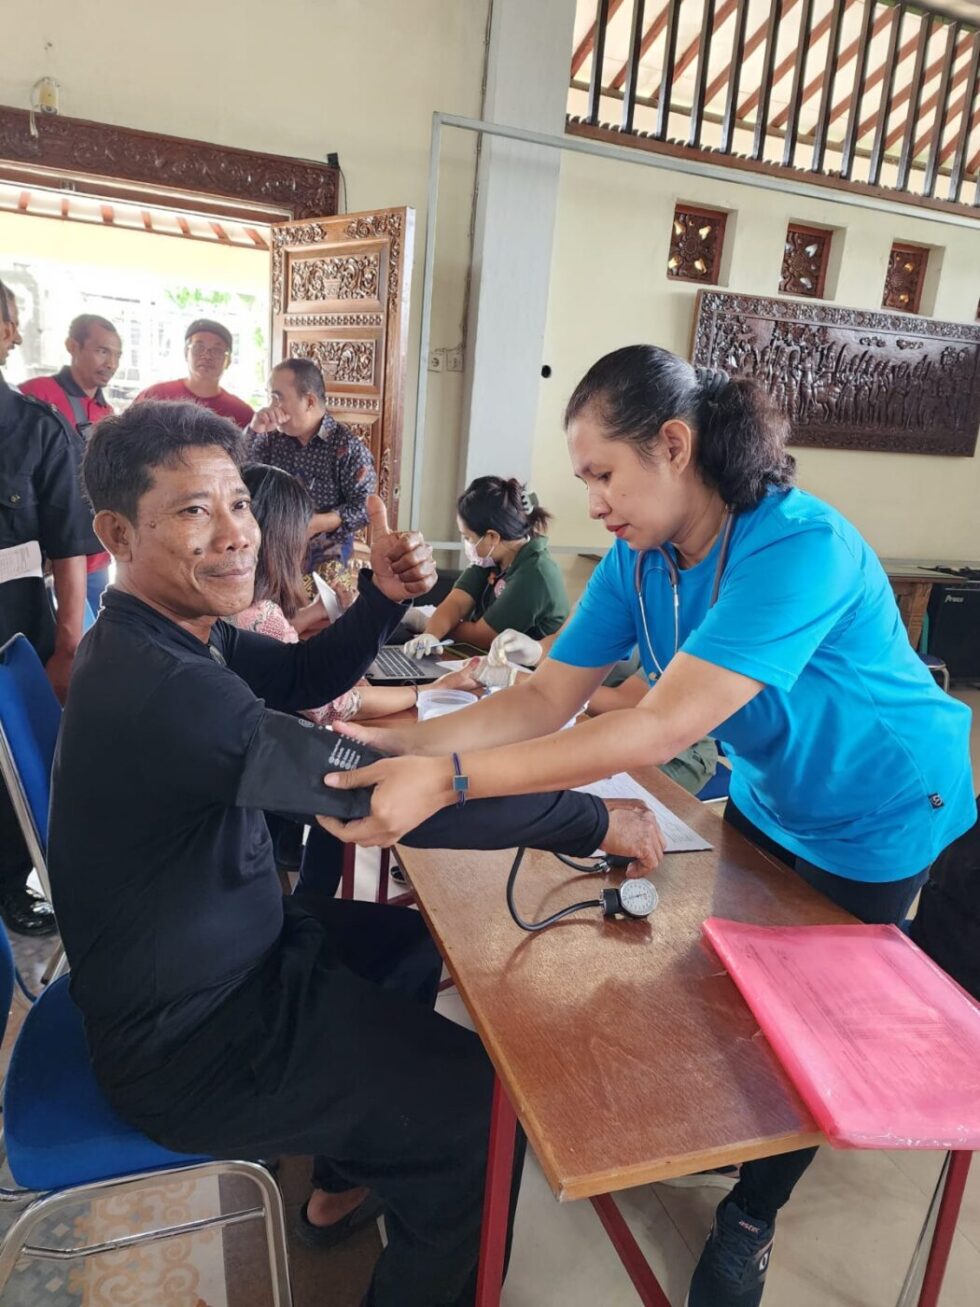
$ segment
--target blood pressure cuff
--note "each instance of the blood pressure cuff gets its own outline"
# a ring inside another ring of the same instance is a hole
[[[351,790],[332,790],[322,779],[329,772],[366,766],[385,757],[378,750],[315,726],[305,720],[266,709],[252,738],[236,798],[237,806],[258,808],[288,816],[311,817],[317,813],[348,821],[368,816],[373,787]],[[586,857],[602,845],[609,826],[608,808],[596,796],[570,791],[472,800],[461,806],[444,807],[405,836],[401,842],[411,847],[490,851],[521,846]]]
[[[348,821],[368,816],[373,787],[350,790],[335,790],[323,784],[326,773],[365,767],[385,756],[371,747],[313,725],[304,719],[266,709],[261,718],[248,749],[236,797],[236,806],[262,809],[287,816],[325,815]]]

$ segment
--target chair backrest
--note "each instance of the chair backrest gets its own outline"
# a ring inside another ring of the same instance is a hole
[[[0,1041],[5,1034],[12,1003],[15,980],[15,964],[8,935],[2,921],[0,921]]]
[[[32,857],[46,853],[51,774],[61,715],[61,707],[35,650],[23,635],[17,634],[0,649],[0,768],[14,804]],[[37,849],[32,848],[31,832],[24,827],[27,820],[33,825]]]

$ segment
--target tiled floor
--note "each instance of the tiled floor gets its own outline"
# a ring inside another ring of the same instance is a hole
[[[765,1298],[765,1307],[894,1307],[942,1159],[935,1153],[844,1152],[824,1148],[781,1215]],[[202,1236],[134,1260],[100,1258],[84,1272],[74,1265],[20,1270],[0,1300],[5,1307],[260,1307],[269,1301],[262,1265],[261,1237],[241,1226],[224,1244]],[[522,1190],[511,1270],[503,1295],[504,1307],[635,1307],[636,1296],[589,1203],[558,1204],[533,1158],[529,1155]],[[620,1196],[621,1207],[674,1307],[679,1307],[720,1194],[716,1188],[679,1189],[663,1185],[638,1188]],[[381,1241],[369,1230],[341,1250],[326,1255],[293,1248],[294,1307],[357,1307]],[[945,1283],[941,1307],[977,1307],[980,1302],[980,1162],[972,1170]],[[294,1161],[283,1172],[288,1209],[293,1212],[305,1196],[304,1166]],[[23,971],[39,976],[49,946],[17,944]],[[362,853],[358,861],[358,896],[372,898],[376,880],[372,857]],[[439,1008],[447,1017],[469,1024],[461,1000],[451,991],[439,997]],[[980,783],[980,728],[972,736],[974,772]],[[980,690],[958,693],[976,712],[980,707]],[[656,1103],[638,1103],[637,1111],[656,1111]]]

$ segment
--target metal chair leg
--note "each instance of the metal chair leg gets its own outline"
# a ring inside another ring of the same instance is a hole
[[[49,960],[41,979],[41,986],[45,987],[65,973],[67,969],[67,959],[63,945],[59,944]]]
[[[274,1307],[292,1307],[284,1211],[280,1192],[272,1176],[259,1164],[241,1161],[204,1163],[171,1171],[155,1171],[33,1196],[25,1191],[23,1198],[33,1198],[28,1207],[14,1220],[0,1244],[0,1295],[21,1255],[37,1260],[64,1262],[207,1230],[261,1218],[266,1235]],[[63,1208],[115,1192],[137,1191],[149,1184],[157,1185],[194,1175],[204,1178],[241,1173],[259,1190],[261,1207],[209,1217],[108,1240],[99,1244],[67,1248],[54,1248],[32,1245],[29,1238],[37,1225]],[[19,1197],[5,1190],[4,1197]]]
[[[278,1184],[270,1172],[260,1165],[251,1163],[238,1163],[236,1169],[248,1167],[247,1173],[259,1191],[262,1201],[273,1297],[273,1307],[291,1307],[292,1301],[289,1273],[287,1234],[284,1205]]]

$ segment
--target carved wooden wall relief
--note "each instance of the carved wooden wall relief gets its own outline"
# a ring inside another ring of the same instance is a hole
[[[884,307],[910,313],[919,313],[922,291],[929,258],[929,248],[897,243],[892,244],[886,276],[882,303]]]
[[[378,294],[379,262],[377,253],[360,257],[350,256],[325,259],[310,258],[294,259],[291,265],[290,301],[321,301],[339,299],[376,299]]]
[[[692,356],[695,363],[722,368],[734,377],[752,377],[765,386],[792,423],[792,444],[834,448],[970,456],[975,453],[980,415],[980,325],[938,321],[893,314],[703,290],[698,294]]]
[[[781,274],[780,289],[781,293],[817,298],[823,297],[832,236],[831,230],[807,227],[797,224],[790,224],[787,230]]]
[[[334,167],[313,161],[262,153],[58,115],[36,117],[37,136],[31,136],[28,111],[0,106],[0,171],[6,161],[41,171],[53,169],[71,175],[74,187],[85,193],[132,195],[132,189],[112,187],[112,181],[143,183],[148,201],[163,187],[272,207],[297,219],[336,213],[338,172]],[[220,205],[200,204],[203,211],[220,211]],[[270,215],[254,214],[261,221]]]
[[[697,209],[681,204],[676,207],[673,220],[667,271],[667,277],[716,284],[719,280],[727,213],[720,211]]]
[[[324,376],[329,387],[332,382],[359,386],[372,385],[375,379],[376,343],[375,339],[355,340],[337,339],[310,341],[290,340],[289,351],[291,357],[309,358],[316,362]]]

